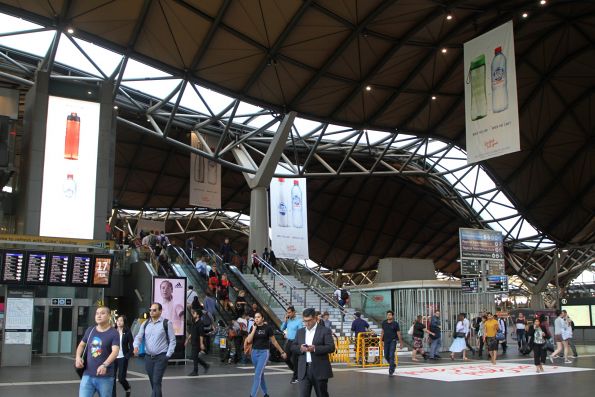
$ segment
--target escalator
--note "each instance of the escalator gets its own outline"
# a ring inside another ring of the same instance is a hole
[[[169,258],[169,265],[176,276],[181,277],[186,277],[188,285],[192,285],[199,298],[199,301],[204,302],[208,288],[207,284],[207,280],[200,276],[192,261],[187,255],[184,250],[179,247],[171,245],[166,248],[166,252]],[[228,311],[224,310],[217,300],[216,306],[216,320],[221,319],[226,325],[231,324],[234,319],[234,315]]]
[[[282,320],[277,313],[284,312],[289,305],[274,289],[260,283],[252,283],[247,280],[242,272],[235,265],[223,262],[221,257],[211,249],[205,248],[204,252],[210,259],[211,263],[217,264],[217,269],[222,273],[226,274],[228,278],[235,287],[246,292],[245,298],[249,305],[256,303],[263,311],[265,316],[276,328],[280,328]],[[237,292],[232,288],[230,291],[230,300],[234,301],[237,297]],[[233,254],[231,263],[241,263],[240,259],[234,257],[238,255]]]

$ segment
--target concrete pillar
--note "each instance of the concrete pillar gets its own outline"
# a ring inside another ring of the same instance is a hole
[[[533,293],[535,294],[531,294],[529,307],[533,309],[542,309],[546,306],[545,305],[542,294],[540,293]]]
[[[250,220],[249,255],[255,249],[259,256],[265,247],[269,248],[269,237],[268,233],[269,225],[268,202],[268,195],[266,187],[256,187],[251,190],[250,211]]]
[[[245,172],[244,175],[251,190],[250,215],[250,235],[249,239],[248,256],[255,250],[260,255],[265,247],[270,248],[269,235],[269,227],[268,194],[267,189],[269,186],[282,153],[294,120],[296,116],[296,112],[290,112],[285,116],[273,138],[263,160],[258,167],[254,176]],[[254,162],[248,155],[239,148],[235,148],[233,151],[234,156],[239,164],[245,167],[254,167]]]

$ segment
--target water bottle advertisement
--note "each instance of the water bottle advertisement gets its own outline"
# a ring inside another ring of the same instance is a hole
[[[517,88],[514,47],[513,24],[511,21],[464,44],[466,141],[468,164],[514,152],[520,151],[520,138],[517,95]]]
[[[270,185],[270,206],[271,220],[272,246],[277,257],[281,258],[302,259],[309,259],[308,248],[307,209],[306,184],[306,179],[282,178],[273,178]]]
[[[92,239],[94,230],[98,140],[100,104],[96,103],[60,97],[50,96],[48,102],[41,210],[40,221],[40,235],[44,236]]]
[[[189,204],[196,206],[216,209],[221,208],[221,165],[214,161],[193,153],[190,154],[190,177]],[[217,144],[217,139],[209,136],[200,135],[196,132],[192,132],[191,137],[191,145],[196,148],[206,152],[213,152]]]

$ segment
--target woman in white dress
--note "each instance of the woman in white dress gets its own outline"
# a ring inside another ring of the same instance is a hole
[[[463,314],[459,314],[458,319],[455,330],[454,338],[449,350],[451,353],[451,360],[455,360],[455,353],[458,353],[462,352],[463,360],[467,361],[469,360],[466,356],[466,349],[467,351],[466,342],[466,337],[469,333],[469,327],[465,327],[464,318],[465,318]]]

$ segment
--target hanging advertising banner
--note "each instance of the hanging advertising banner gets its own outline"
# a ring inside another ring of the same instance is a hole
[[[190,173],[189,204],[195,206],[216,209],[221,208],[221,165],[214,161],[192,153],[190,155]],[[191,135],[191,146],[198,149],[203,149],[203,145],[196,132],[192,130]],[[204,136],[205,140],[210,147],[211,151],[214,151],[217,144],[216,138]]]
[[[270,203],[272,243],[272,248],[277,258],[304,259],[309,259],[308,242],[306,179],[280,178],[273,178],[270,185]]]
[[[469,164],[510,153],[520,151],[520,140],[513,28],[513,23],[510,21],[464,44],[465,101],[466,147]]]
[[[162,317],[167,319],[172,322],[173,328],[176,336],[185,335],[185,307],[186,301],[185,297],[186,291],[186,278],[167,278],[153,277],[153,297],[152,301],[162,305]]]
[[[100,104],[96,103],[60,97],[50,96],[48,102],[41,208],[40,221],[40,236],[92,239],[94,230],[98,140]]]

